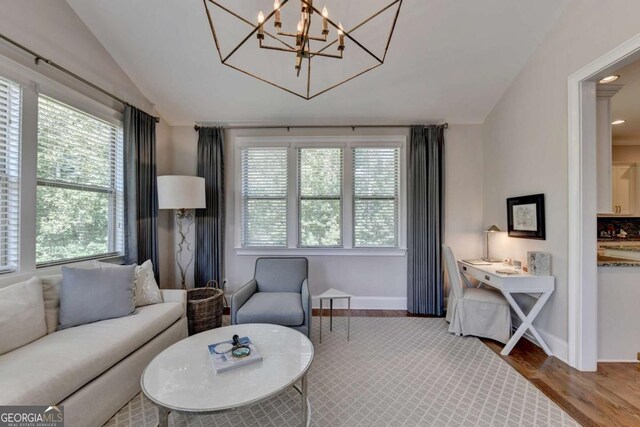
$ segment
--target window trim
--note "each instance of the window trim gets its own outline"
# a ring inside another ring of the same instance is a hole
[[[407,209],[406,195],[407,191],[407,135],[391,135],[323,136],[296,136],[262,137],[236,136],[234,140],[234,206],[235,210],[234,241],[236,255],[255,256],[267,255],[330,256],[405,256],[407,250],[406,243],[407,221],[406,217]],[[398,247],[353,247],[353,149],[357,147],[400,148],[400,168],[398,212]],[[242,170],[241,149],[252,147],[288,148],[289,152],[288,163],[287,247],[242,247],[242,225],[241,221],[242,207]],[[343,148],[343,176],[342,247],[298,247],[299,222],[297,201],[298,197],[298,181],[297,148]]]
[[[37,134],[38,98],[40,94],[56,99],[70,106],[114,124],[123,123],[124,115],[120,104],[100,95],[90,96],[82,84],[77,85],[59,80],[28,66],[4,54],[0,54],[0,75],[20,85],[22,90],[21,121],[20,131],[21,141],[19,216],[20,227],[19,246],[19,261],[17,270],[10,272],[4,271],[0,272],[0,287],[21,280],[26,280],[36,274],[56,274],[60,272],[60,265],[85,265],[86,261],[73,260],[53,266],[36,266],[35,238],[36,182]],[[123,257],[106,254],[95,258],[107,262],[124,263]]]

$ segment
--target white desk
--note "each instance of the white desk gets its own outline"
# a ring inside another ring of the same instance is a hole
[[[547,355],[553,354],[533,325],[533,321],[549,298],[555,288],[553,276],[536,276],[520,271],[518,275],[499,274],[495,270],[511,270],[512,268],[501,263],[486,265],[473,265],[463,261],[457,261],[466,286],[473,287],[468,278],[473,278],[500,291],[522,322],[500,353],[507,356],[515,345],[528,329],[529,329]],[[523,293],[538,299],[528,314],[524,313],[512,296],[518,293]]]

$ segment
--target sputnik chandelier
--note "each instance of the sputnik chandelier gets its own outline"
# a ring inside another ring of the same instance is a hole
[[[307,100],[314,98],[382,65],[385,60],[403,0],[393,0],[350,29],[344,29],[341,20],[332,18],[325,4],[320,11],[316,6],[319,0],[274,0],[273,9],[266,14],[258,9],[253,20],[241,11],[233,8],[239,3],[225,4],[224,0],[203,0],[209,24],[220,60],[225,65],[261,81]],[[376,39],[387,31],[380,28],[380,22],[373,22],[368,33],[360,29],[385,14],[390,25],[388,36],[383,41],[381,52],[366,46],[365,41],[359,40],[361,35],[374,34]],[[234,46],[223,45],[224,30],[231,27],[220,22],[223,18],[234,19],[243,24],[244,32],[238,37],[238,30],[233,31],[239,43]],[[233,60],[240,55],[249,63],[253,64],[261,51],[278,52],[280,56],[269,57],[265,64],[255,69]],[[349,57],[351,53],[356,64],[352,66],[334,65],[344,73],[332,81],[333,74],[337,74],[328,69],[327,59],[339,63]],[[288,18],[298,18],[297,22],[284,19],[285,6],[294,7],[299,4],[299,13],[287,14]],[[324,67],[320,73],[312,73],[312,66],[321,60]],[[289,64],[290,73],[284,73],[282,67],[286,60]],[[260,50],[247,53],[246,49],[251,49],[251,43]],[[319,83],[314,84],[314,76],[321,76]],[[371,0],[362,0],[364,5]]]

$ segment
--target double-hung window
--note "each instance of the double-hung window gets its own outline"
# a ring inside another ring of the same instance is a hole
[[[40,94],[38,102],[37,183],[36,222],[36,264],[40,265],[122,254],[124,229],[123,170],[123,147],[122,124],[103,120]]]
[[[284,148],[256,148],[244,148],[241,153],[242,174],[241,178],[242,198],[242,211],[241,215],[242,231],[242,246],[249,247],[287,247],[288,189],[288,150]]]
[[[19,221],[20,189],[20,139],[21,105],[22,91],[18,84],[0,77],[0,273],[16,271],[18,267],[19,255]]]
[[[342,247],[342,226],[343,148],[298,148],[298,233],[298,247]]]
[[[307,250],[311,253],[330,254],[334,251],[347,254],[377,254],[404,253],[403,224],[403,156],[404,136],[380,137],[336,137],[314,138],[294,137],[289,140],[276,138],[236,138],[238,197],[236,206],[240,220],[237,230],[238,247],[251,249],[245,254],[255,254],[255,249],[267,249]]]
[[[353,149],[353,214],[354,228],[353,233],[354,247],[398,247],[399,179],[399,148],[381,148],[359,147]]]

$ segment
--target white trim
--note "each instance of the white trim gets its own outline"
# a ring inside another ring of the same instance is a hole
[[[568,364],[568,345],[567,341],[563,340],[552,334],[539,328],[536,330],[551,350],[553,356]],[[528,331],[524,333],[523,337],[533,344],[542,349],[542,347],[531,333]],[[521,322],[517,317],[512,315],[512,330],[517,329]]]
[[[572,367],[585,371],[593,371],[597,369],[597,271],[595,233],[596,208],[595,203],[595,167],[590,168],[595,152],[595,118],[590,105],[595,103],[595,82],[601,77],[634,61],[640,54],[640,33],[569,77],[568,82],[568,211],[568,361]]]
[[[351,299],[351,309],[380,310],[407,310],[407,297],[393,297],[371,296],[353,296]],[[343,299],[334,299],[334,309],[347,309],[347,301]],[[319,300],[317,296],[312,296],[312,308],[319,308]],[[323,304],[323,308],[329,309],[328,308],[329,303]]]
[[[640,361],[636,359],[598,359],[598,363],[636,363],[636,364],[640,363]]]
[[[0,74],[10,79],[26,88],[36,88],[36,92],[48,96],[79,110],[97,117],[110,123],[122,125],[123,117],[122,111],[117,110],[106,104],[102,103],[75,90],[15,61],[0,54]]]
[[[403,135],[359,135],[355,136],[292,136],[270,137],[251,137],[239,136],[234,138],[234,167],[235,217],[241,220],[236,221],[234,229],[235,239],[235,250],[237,255],[343,255],[366,256],[405,256],[406,252],[407,209],[406,144],[407,137]],[[352,161],[351,148],[364,146],[388,147],[399,148],[400,175],[399,180],[400,189],[399,195],[398,248],[353,248],[352,199]],[[248,147],[273,148],[288,148],[288,189],[287,248],[260,248],[242,247],[242,223],[241,219],[242,201],[242,170],[241,149]],[[298,248],[297,175],[297,157],[296,148],[313,148],[316,147],[343,147],[343,211],[342,238],[343,248]]]
[[[614,146],[633,146],[640,145],[640,140],[634,139],[613,139],[612,144]]]
[[[236,255],[241,256],[401,256],[405,256],[407,249],[399,248],[294,248],[256,248],[247,247],[243,248],[235,248]]]

